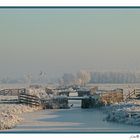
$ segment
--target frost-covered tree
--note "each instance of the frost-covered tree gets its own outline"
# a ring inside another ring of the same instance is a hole
[[[27,73],[29,74],[25,75],[25,78],[28,86],[30,86],[32,81],[32,77],[33,78],[31,73]]]
[[[77,74],[77,81],[78,79],[81,83],[81,85],[85,86],[85,84],[89,82],[91,78],[91,76],[90,72],[89,72],[85,70],[80,70]]]

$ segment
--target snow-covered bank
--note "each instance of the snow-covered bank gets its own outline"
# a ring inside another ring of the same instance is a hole
[[[106,107],[106,108],[107,118],[106,116],[105,120],[115,122],[128,124],[135,125],[140,125],[140,101],[133,101],[135,102],[122,103],[114,105],[113,105]]]
[[[21,114],[25,112],[31,112],[41,109],[37,107],[31,107],[26,105],[10,104],[0,104],[0,130],[9,129],[14,127],[24,119],[20,117]]]

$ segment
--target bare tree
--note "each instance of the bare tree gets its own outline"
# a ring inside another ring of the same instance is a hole
[[[32,78],[32,74],[28,73],[29,74],[25,75],[25,78],[27,82],[28,88],[31,84]]]
[[[85,86],[87,82],[88,84],[89,80],[90,82],[91,76],[90,72],[89,72],[85,70],[80,70],[77,74],[77,78],[79,82],[80,80],[81,84],[81,85]]]
[[[39,76],[39,81],[42,82],[46,82],[47,78],[47,73],[42,71],[40,71]]]

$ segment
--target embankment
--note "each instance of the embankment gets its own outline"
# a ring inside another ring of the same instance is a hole
[[[21,114],[25,112],[32,112],[40,109],[42,108],[36,107],[31,107],[26,105],[16,104],[0,104],[0,130],[9,129],[14,127],[21,122],[22,122],[23,118],[20,117]]]

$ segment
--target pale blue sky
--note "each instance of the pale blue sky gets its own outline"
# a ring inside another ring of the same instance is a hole
[[[21,75],[25,74],[29,72],[35,75],[41,70],[47,72],[49,77],[61,76],[65,72],[76,72],[81,69],[98,70],[140,70],[140,64],[139,62],[140,58],[140,9],[70,9],[0,9],[0,77],[5,75],[12,76]]]

